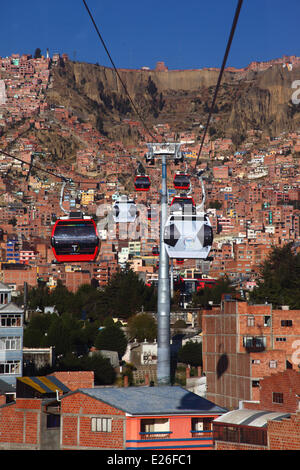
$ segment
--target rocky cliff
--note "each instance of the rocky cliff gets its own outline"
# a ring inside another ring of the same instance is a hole
[[[298,63],[291,69],[280,64],[271,65],[260,72],[251,68],[238,71],[225,71],[211,122],[211,132],[216,136],[229,136],[245,133],[248,129],[259,129],[273,137],[283,131],[296,129],[300,123],[300,106],[293,104],[291,99],[294,91],[291,84],[300,77],[300,67]],[[170,123],[174,132],[180,132],[202,124],[205,125],[219,72],[215,69],[166,71],[144,70],[130,70],[120,69],[119,74],[141,116],[148,125],[166,122]],[[82,119],[92,121],[100,131],[111,137],[120,138],[127,136],[126,126],[123,122],[124,117],[139,120],[132,107],[123,86],[114,70],[102,66],[84,63],[67,62],[52,67],[53,85],[48,91],[47,99],[51,103],[65,106]]]

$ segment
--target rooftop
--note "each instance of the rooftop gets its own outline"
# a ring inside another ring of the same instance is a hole
[[[214,420],[217,423],[222,423],[239,425],[243,425],[259,427],[267,427],[267,420],[281,420],[284,418],[289,418],[291,414],[280,412],[276,412],[264,411],[245,409],[239,409],[232,411],[228,412],[219,417]]]
[[[96,399],[104,402],[123,411],[132,415],[144,415],[191,414],[224,414],[227,410],[214,404],[214,403],[187,390],[178,386],[167,386],[145,387],[139,387],[117,388],[110,387],[100,388],[81,388],[79,391]]]

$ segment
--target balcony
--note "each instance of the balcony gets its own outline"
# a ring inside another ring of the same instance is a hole
[[[212,430],[193,430],[189,431],[191,432],[193,438],[199,438],[208,439],[213,437],[213,433]]]
[[[248,353],[253,352],[261,352],[265,350],[266,350],[266,338],[264,337],[260,337],[256,336],[258,337],[244,337],[243,340],[243,345]]]
[[[140,432],[139,435],[140,435],[142,440],[147,440],[160,439],[158,440],[169,438],[172,433],[171,431],[154,431],[152,432]]]
[[[214,441],[221,441],[242,444],[247,444],[263,446],[267,446],[267,429],[250,426],[240,425],[231,425],[218,423],[214,423],[214,429],[213,431]]]

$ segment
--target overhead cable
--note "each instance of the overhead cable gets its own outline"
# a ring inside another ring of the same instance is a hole
[[[115,64],[111,56],[100,32],[96,24],[92,14],[85,0],[83,0],[84,5],[91,19],[96,31],[99,38],[104,48],[113,67],[119,79],[120,83],[121,83],[130,102],[135,112],[139,118],[145,129],[151,137],[154,141],[156,139],[155,138],[147,126],[143,118],[139,112],[132,99],[124,82],[121,77]]]
[[[229,53],[231,45],[234,35],[238,20],[243,1],[244,0],[239,0],[235,13],[233,21],[229,38],[227,44],[222,64],[219,74],[218,79],[213,98],[207,121],[202,138],[201,144],[199,150],[194,170],[196,170],[197,165],[201,154],[205,139],[212,114],[214,109],[217,96],[219,88],[221,83],[222,77],[225,67]]]

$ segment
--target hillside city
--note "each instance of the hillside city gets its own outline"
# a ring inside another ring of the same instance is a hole
[[[174,260],[174,290],[182,279],[188,288],[174,299],[171,312],[172,332],[176,321],[181,321],[181,344],[201,342],[203,362],[200,367],[184,364],[180,383],[191,393],[214,404],[210,413],[201,415],[188,437],[193,448],[261,450],[266,449],[300,449],[300,388],[299,361],[294,359],[300,340],[300,310],[288,305],[273,306],[268,298],[258,304],[251,303],[251,293],[259,284],[262,265],[274,250],[292,246],[295,257],[300,251],[300,188],[299,184],[300,128],[271,137],[254,128],[249,130],[237,149],[231,138],[206,136],[198,169],[202,169],[206,195],[205,207],[213,229],[214,238],[209,261],[197,259]],[[140,137],[138,143],[132,144],[112,140],[102,133],[90,122],[85,122],[65,107],[47,102],[47,91],[53,87],[53,72],[59,64],[70,61],[66,53],[50,55],[35,58],[26,54],[0,58],[0,183],[0,262],[1,326],[6,328],[3,336],[12,338],[5,315],[22,316],[22,329],[40,309],[25,309],[25,294],[41,287],[51,293],[63,285],[74,297],[82,286],[89,285],[101,292],[107,288],[121,270],[130,270],[148,287],[157,287],[159,258],[152,249],[159,246],[158,220],[139,219],[139,228],[129,226],[122,235],[107,222],[106,215],[119,194],[127,194],[141,207],[158,207],[161,172],[160,164],[149,165],[145,162],[148,134],[138,120],[124,118],[124,122]],[[158,448],[172,435],[179,446],[187,436],[180,437],[175,400],[183,400],[176,388],[170,411],[175,423],[172,431],[161,417],[162,410],[154,408],[158,423],[145,424],[146,418],[141,419],[141,437],[133,437],[139,416],[152,412],[144,410],[137,391],[137,387],[155,383],[157,346],[155,338],[151,341],[130,341],[122,361],[135,364],[134,380],[129,384],[116,357],[110,354],[110,360],[123,382],[115,382],[109,399],[102,384],[94,385],[93,371],[57,371],[43,377],[22,376],[21,369],[5,365],[10,356],[0,356],[0,422],[12,420],[14,411],[6,404],[15,402],[29,414],[25,398],[37,405],[37,413],[42,413],[38,399],[44,403],[53,421],[48,426],[52,431],[58,427],[56,391],[60,394],[63,443],[56,434],[51,445],[66,449],[107,448],[151,448]],[[96,220],[100,240],[99,255],[94,262],[56,263],[50,241],[55,220],[64,215],[60,203],[61,181],[50,172],[72,179],[64,191],[63,206],[66,211],[82,211]],[[175,194],[173,180],[175,172],[180,170],[192,175],[200,146],[197,130],[185,129],[178,136],[185,159],[180,165],[168,164],[168,196],[170,202]],[[80,416],[80,394],[97,410],[92,426],[111,435],[107,440],[76,441],[69,413]],[[211,302],[205,307],[195,304],[193,294],[197,293],[197,278],[215,283],[223,279],[235,288],[234,294],[225,293],[218,304]],[[38,443],[32,428],[20,436],[0,424],[0,448],[32,449],[47,448],[47,438]],[[80,148],[73,150],[74,159],[60,160],[36,136],[54,132],[62,142],[80,141]],[[284,56],[281,60],[250,64],[246,70],[263,71],[275,64],[288,68],[299,66],[300,58]],[[111,431],[112,422],[103,420],[104,415],[114,416],[114,424],[126,411],[132,418],[125,444],[119,430]],[[151,181],[151,188],[147,193],[134,191],[134,176],[141,161]],[[169,122],[154,124],[151,130],[157,142],[174,141],[174,133]],[[191,175],[192,195],[197,205],[202,201],[202,188],[197,177]],[[128,398],[131,389],[134,403],[118,411],[118,405]],[[168,393],[159,389],[156,402],[166,403]],[[33,362],[33,346],[21,352]],[[156,70],[168,72],[164,63],[159,62]],[[229,417],[227,413],[240,413],[239,420]],[[43,348],[45,357],[53,352],[51,348]],[[188,414],[188,402],[183,408],[184,420]],[[50,304],[47,309],[55,315],[55,305]],[[146,386],[145,396],[150,395],[152,387]],[[266,418],[262,425],[258,420],[265,412]],[[126,332],[127,317],[121,319]],[[103,403],[111,410],[104,412]],[[142,305],[141,314],[148,308]]]

